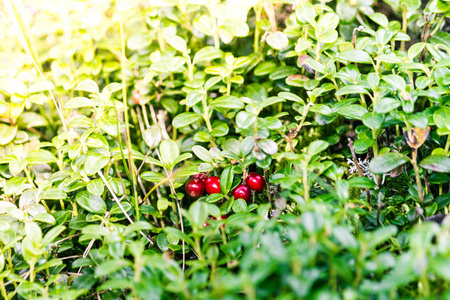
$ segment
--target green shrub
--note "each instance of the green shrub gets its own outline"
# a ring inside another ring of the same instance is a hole
[[[450,224],[448,213],[450,201],[450,36],[449,31],[450,1],[389,0],[289,1],[252,0],[244,1],[181,0],[76,2],[68,1],[6,0],[0,5],[4,38],[0,48],[0,287],[4,299],[363,299],[412,298],[446,299],[450,297]]]

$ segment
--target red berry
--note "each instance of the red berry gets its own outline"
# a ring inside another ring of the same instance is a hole
[[[220,193],[221,191],[220,182],[220,178],[216,176],[212,176],[212,177],[207,178],[205,182],[206,190],[207,193],[209,194]]]
[[[243,199],[248,202],[250,199],[251,195],[251,191],[249,187],[245,185],[241,184],[234,189],[233,194],[234,198],[237,199]]]
[[[138,90],[134,90],[132,93],[132,98],[133,102],[137,105],[140,103],[140,97],[141,99],[140,91]]]
[[[195,179],[193,178],[188,180],[185,186],[186,191],[190,196],[195,198],[199,197],[203,194],[205,190],[205,186],[202,180],[200,179]]]
[[[196,174],[192,176],[192,178],[197,179],[204,179],[202,178],[206,177],[206,173],[202,172],[203,173]]]
[[[257,191],[261,191],[263,190],[265,185],[265,181],[263,177],[259,174],[255,172],[251,172],[253,173],[249,173],[246,179],[246,183],[252,190]]]
[[[224,215],[223,215],[219,217],[214,217],[215,220],[224,220],[228,218],[229,216],[230,215],[226,214]]]

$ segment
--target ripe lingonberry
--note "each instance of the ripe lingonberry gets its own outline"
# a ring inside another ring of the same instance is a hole
[[[211,176],[205,180],[205,183],[206,191],[208,194],[219,193],[221,192],[220,182],[220,178],[216,176]]]
[[[241,184],[234,189],[233,194],[233,195],[235,199],[239,199],[239,198],[244,200],[247,202],[249,201],[251,196],[251,192],[250,188],[247,185]]]
[[[252,190],[257,191],[261,191],[263,190],[265,185],[265,181],[263,177],[259,174],[255,172],[250,172],[252,173],[249,173],[246,179],[246,183]]]
[[[199,197],[203,194],[205,190],[205,186],[204,182],[200,179],[197,179],[193,178],[188,180],[185,186],[186,191],[190,196],[195,198]]]
[[[138,105],[140,104],[140,101],[141,95],[139,90],[134,90],[132,93],[132,99],[135,104]]]

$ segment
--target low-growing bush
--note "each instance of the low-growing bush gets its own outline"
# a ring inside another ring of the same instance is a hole
[[[347,1],[195,0],[71,1],[6,0],[0,5],[3,39],[0,48],[0,290],[3,299],[379,299],[450,299],[450,176],[450,38],[448,23],[450,4],[449,0],[355,0]]]

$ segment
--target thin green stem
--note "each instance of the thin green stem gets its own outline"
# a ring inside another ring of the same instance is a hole
[[[36,259],[37,258],[33,257],[30,264],[30,268],[29,272],[30,276],[30,282],[34,282],[35,276],[35,265]]]
[[[302,179],[303,183],[304,197],[305,203],[308,203],[309,201],[309,197],[310,189],[308,175],[308,167],[309,161],[305,161],[303,165],[303,172]]]
[[[137,192],[137,180],[135,170],[134,162],[132,154],[132,148],[130,132],[129,125],[129,120],[127,98],[127,87],[125,70],[126,68],[126,62],[125,41],[124,32],[123,17],[124,16],[120,15],[119,20],[119,27],[121,46],[121,57],[120,61],[121,65],[122,89],[123,104],[124,110],[125,134],[128,156],[129,174],[131,177],[133,194],[134,198],[134,207],[136,214],[136,218],[138,222],[140,218],[139,207],[139,202]],[[117,0],[115,5],[118,5],[119,0]]]
[[[11,298],[9,298],[5,288],[5,285],[2,277],[0,280],[0,285],[1,293],[3,297],[5,300],[9,300]]]
[[[378,156],[378,149],[377,134],[377,130],[375,129],[376,130],[372,130],[372,136],[374,140],[373,147],[374,157]]]
[[[440,28],[445,18],[445,14],[442,14],[442,15],[436,26],[433,31],[428,35],[430,36],[434,36]]]
[[[212,15],[210,10],[208,9],[210,13],[210,16],[212,19],[213,20],[212,25],[213,28],[212,28],[214,43],[215,48],[220,49],[220,45],[219,34],[217,24],[217,19]]]
[[[254,7],[255,15],[255,24],[254,43],[254,52],[257,53],[259,52],[259,48],[260,40],[259,41],[260,30],[259,26],[261,18],[262,8],[261,1],[259,1],[257,5]]]
[[[407,5],[405,5],[403,6],[402,15],[402,32],[405,33],[407,32]],[[400,49],[401,51],[405,51],[405,42],[406,41],[402,40]]]
[[[210,122],[209,113],[209,107],[207,103],[207,95],[206,95],[202,98],[202,102],[204,113],[203,117],[207,126],[208,131],[210,132],[212,131],[212,127]]]
[[[205,259],[201,250],[200,239],[197,237],[195,237],[195,250],[200,261],[204,261]]]
[[[419,167],[417,163],[417,149],[414,149],[412,153],[412,157],[411,162],[413,166],[415,174],[415,178],[417,185],[420,202],[423,203],[424,199],[423,195],[423,191],[421,182],[420,177],[420,171]]]
[[[448,135],[447,138],[447,140],[444,151],[445,151],[445,155],[447,156],[449,155],[450,139],[450,135]]]

